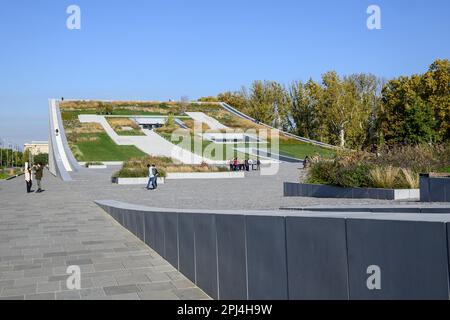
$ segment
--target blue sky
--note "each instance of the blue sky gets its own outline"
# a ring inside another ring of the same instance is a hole
[[[265,79],[288,83],[293,80],[320,79],[320,75],[328,70],[336,70],[340,75],[367,71],[386,78],[423,72],[436,58],[450,58],[450,0],[344,0],[340,1],[330,0],[305,1],[299,0],[229,0],[225,1],[205,0],[38,0],[3,0],[0,5],[0,137],[21,144],[26,140],[47,140],[47,101],[49,97],[158,100],[177,99],[185,95],[193,99],[250,85],[254,79]],[[382,15],[382,30],[370,30],[366,27],[367,7],[372,4],[380,5]],[[66,29],[67,7],[76,3],[81,9],[81,30]]]

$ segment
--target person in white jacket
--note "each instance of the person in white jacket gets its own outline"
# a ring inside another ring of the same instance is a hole
[[[31,192],[32,184],[32,172],[28,162],[26,162],[25,165],[25,177],[27,193],[29,193]]]

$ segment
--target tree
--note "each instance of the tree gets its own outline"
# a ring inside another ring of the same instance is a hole
[[[335,71],[325,73],[322,77],[322,81],[324,86],[324,91],[322,103],[323,113],[326,117],[325,121],[327,121],[331,133],[333,133],[332,142],[338,142],[341,147],[345,147],[346,143],[346,132],[348,128],[350,132],[350,129],[358,113],[358,105],[356,95],[356,87],[354,83],[348,80],[342,81],[336,73]]]
[[[273,126],[279,128],[285,128],[287,124],[286,118],[288,113],[289,101],[289,96],[283,85],[273,81],[254,81],[250,90],[248,113],[250,116],[259,121]]]
[[[450,139],[450,64],[449,60],[436,60],[429,68],[429,70],[421,77],[421,90],[420,92],[422,100],[426,102],[433,111],[436,122],[437,140],[446,140]]]
[[[290,131],[307,138],[316,139],[318,135],[318,129],[320,125],[320,120],[318,116],[319,112],[319,107],[322,88],[311,79],[305,84],[297,81],[292,83],[289,90],[290,100],[291,101],[289,111],[290,116],[288,118]]]
[[[231,92],[229,91],[219,94],[217,98],[219,102],[220,101],[226,103],[231,106],[244,113],[248,112],[249,102],[248,96],[245,88],[244,87],[239,91]]]
[[[384,139],[388,145],[399,144],[416,144],[422,142],[431,142],[435,137],[435,129],[436,123],[431,105],[421,98],[420,94],[422,79],[420,75],[415,75],[411,77],[402,77],[389,81],[383,89],[382,96],[383,109],[380,115],[380,129],[383,133]]]
[[[38,154],[34,156],[34,164],[41,163],[44,165],[47,165],[48,163],[48,158],[50,156],[46,153],[44,154]]]

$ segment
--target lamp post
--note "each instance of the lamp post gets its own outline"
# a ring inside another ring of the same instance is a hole
[[[6,167],[10,166],[9,165],[9,148],[10,144],[8,142],[7,145],[8,143],[8,148],[6,150]]]

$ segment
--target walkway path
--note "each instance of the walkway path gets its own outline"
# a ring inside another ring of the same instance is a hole
[[[217,120],[209,116],[202,112],[186,112],[187,115],[193,119],[198,122],[204,123],[212,130],[225,130],[229,129],[229,128],[221,123]]]
[[[216,161],[202,157],[173,144],[156,133],[150,130],[142,130],[145,134],[145,136],[121,136],[116,133],[105,118],[104,116],[94,115],[79,115],[80,122],[85,123],[97,123],[101,125],[112,140],[118,145],[134,145],[148,155],[171,157],[185,164],[201,164],[202,162],[211,163],[223,163],[223,161]]]
[[[209,299],[206,295],[155,252],[118,224],[108,215],[94,204],[87,196],[97,186],[92,186],[84,190],[82,181],[64,183],[47,173],[43,184],[47,191],[41,194],[25,194],[25,183],[20,178],[9,181],[0,181],[0,299],[100,299],[104,300],[115,299]],[[81,291],[67,291],[66,281],[67,277],[66,270],[68,265],[79,265],[81,269]]]

